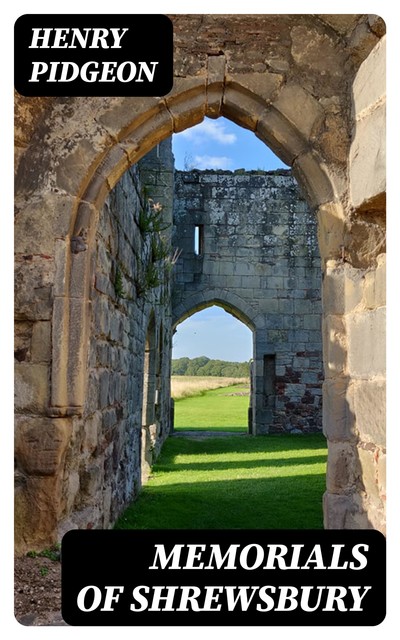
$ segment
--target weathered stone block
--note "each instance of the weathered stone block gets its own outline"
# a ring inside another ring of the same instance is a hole
[[[334,494],[327,492],[323,496],[324,514],[324,527],[327,529],[370,529],[371,525],[366,514],[359,503],[357,494],[343,495]]]
[[[378,462],[377,466],[378,476],[378,486],[381,500],[386,500],[386,454],[379,452]]]
[[[80,486],[80,479],[79,472],[75,470],[71,469],[68,474],[67,486],[66,495],[66,507],[68,514],[72,511],[75,505],[77,498],[79,494]]]
[[[346,321],[348,345],[348,369],[351,376],[355,378],[370,378],[376,375],[385,376],[386,355],[385,338],[386,312],[382,306],[374,311],[367,311],[363,313],[354,313],[347,316]]]
[[[150,114],[155,113],[158,109],[158,99],[154,97],[143,97],[127,98],[115,97],[110,100],[109,104],[103,103],[103,107],[102,112],[98,114],[99,121],[115,139],[116,136],[122,137],[127,134],[142,122],[144,118]]]
[[[379,41],[366,59],[361,65],[354,80],[352,89],[353,97],[353,107],[355,116],[358,117],[364,110],[369,109],[386,96],[386,35],[379,40]]]
[[[51,322],[47,321],[39,322],[34,323],[32,331],[31,358],[33,363],[46,363],[50,362],[52,349],[51,340]]]
[[[101,432],[102,419],[102,415],[100,411],[97,411],[86,419],[83,431],[82,448],[83,451],[89,454],[93,454],[99,444],[99,440]]]
[[[24,478],[23,485],[17,487],[15,497],[14,515],[15,523],[15,544],[17,552],[21,553],[34,550],[41,550],[57,542],[57,526],[60,514],[62,501],[59,478],[52,476],[29,476]]]
[[[283,76],[276,73],[265,73],[251,73],[227,74],[226,79],[226,84],[235,86],[237,85],[265,100],[266,104],[270,102],[276,95],[283,82]]]
[[[103,478],[102,471],[99,467],[91,464],[88,468],[86,468],[81,472],[79,485],[80,491],[84,494],[85,498],[95,496],[101,491]]]
[[[47,192],[44,197],[37,199],[31,199],[28,203],[24,202],[23,210],[17,213],[15,232],[15,252],[23,254],[39,254],[53,256],[54,250],[55,238],[65,238],[69,232],[76,204],[74,198],[64,193]]]
[[[101,372],[99,380],[99,408],[103,408],[108,406],[109,402],[109,394],[110,374],[108,370],[105,370]]]
[[[370,27],[369,20],[360,20],[352,32],[349,42],[351,49],[351,55],[353,62],[357,67],[366,59],[377,43],[379,39]]]
[[[375,460],[375,452],[370,450],[359,447],[358,452],[362,474],[362,484],[368,498],[369,502],[374,502],[379,503],[380,501],[378,482],[378,472]]]
[[[323,204],[331,202],[335,199],[335,193],[332,180],[328,173],[327,168],[319,157],[313,152],[303,154],[296,158],[293,164],[293,172],[300,185],[304,190],[308,200],[311,206],[318,207]]]
[[[376,270],[370,271],[365,274],[364,289],[363,301],[367,309],[373,309],[377,307],[384,306],[386,303],[386,256],[383,255],[378,258],[378,264]]]
[[[222,103],[225,77],[225,72],[226,62],[225,55],[218,56],[207,56],[207,84],[206,107],[206,115],[209,117],[218,117],[221,111],[221,107]]]
[[[344,529],[347,516],[354,508],[350,497],[345,495],[339,495],[326,492],[323,497],[324,515],[324,528],[329,529]]]
[[[360,434],[360,437],[363,442],[369,442],[381,447],[385,447],[386,443],[386,385],[384,381],[380,380],[367,380],[363,381],[359,380],[354,385],[354,409],[356,417],[357,428]]]
[[[259,119],[263,113],[267,105],[258,100],[248,91],[240,87],[228,85],[225,88],[222,107],[222,114],[245,128],[255,131]]]
[[[15,265],[15,307],[16,317],[31,320],[50,320],[52,313],[52,290],[54,278],[54,259],[51,255],[35,256],[29,254],[20,258]]]
[[[324,116],[324,110],[315,98],[298,85],[285,85],[280,92],[278,98],[273,104],[274,108],[280,113],[289,121],[296,131],[303,135],[306,140],[310,139],[311,134],[317,132],[321,126]]]
[[[355,441],[357,436],[355,428],[354,401],[353,395],[354,391],[346,377],[342,378],[336,378],[329,380],[325,380],[323,384],[323,431],[328,440],[332,442]]]
[[[49,368],[47,364],[39,364],[17,363],[15,366],[15,407],[18,412],[26,411],[34,413],[45,413],[49,405]]]
[[[385,105],[382,104],[356,122],[355,132],[350,152],[350,192],[351,202],[354,207],[368,209],[368,201],[375,199],[386,190],[386,155],[385,130],[386,126]]]
[[[175,78],[174,83],[175,95],[170,97],[167,96],[166,101],[169,111],[172,115],[173,119],[173,129],[175,133],[182,131],[188,127],[199,123],[204,119],[205,113],[206,91],[206,79],[202,77],[194,78]]]
[[[71,421],[66,419],[33,418],[21,417],[16,421],[16,436],[15,451],[18,464],[28,475],[47,476],[55,475],[62,466],[67,447],[69,443],[72,431]]]
[[[355,446],[348,443],[334,442],[330,442],[328,449],[327,482],[327,489],[330,493],[339,494],[355,489],[356,484],[359,473],[358,459],[356,453]]]
[[[328,378],[335,377],[344,373],[346,369],[347,361],[347,350],[346,331],[344,319],[340,316],[329,315],[323,319],[322,326],[323,347],[324,355],[324,364],[325,376]]]
[[[360,303],[362,299],[364,282],[364,272],[359,269],[354,269],[351,265],[340,263],[336,263],[333,265],[328,264],[323,279],[323,305],[325,314],[342,315],[354,310]]]

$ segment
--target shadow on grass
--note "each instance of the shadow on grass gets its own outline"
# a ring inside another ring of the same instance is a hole
[[[224,432],[229,432],[242,433],[244,434],[248,433],[248,429],[246,425],[238,426],[196,426],[195,427],[191,426],[178,426],[174,427],[175,434],[181,431],[195,431],[193,432],[201,431]]]
[[[280,528],[323,529],[322,496],[325,490],[325,478],[324,465],[326,461],[326,440],[322,434],[310,434],[301,436],[253,436],[197,439],[189,438],[169,438],[165,443],[157,464],[153,468],[153,475],[143,488],[137,500],[125,512],[116,524],[116,528],[150,529],[179,529]],[[249,473],[253,477],[238,477]]]
[[[313,456],[307,456],[292,458],[268,458],[262,459],[258,458],[253,460],[243,461],[239,460],[225,461],[192,462],[182,463],[175,461],[172,467],[169,461],[166,464],[158,463],[155,470],[165,472],[194,471],[232,470],[251,469],[256,467],[281,468],[287,466],[294,467],[292,466],[318,464],[326,462],[326,455],[317,455]]]
[[[177,455],[198,455],[202,453],[213,454],[225,454],[231,452],[243,453],[274,452],[286,453],[290,454],[295,451],[307,449],[312,450],[327,449],[326,438],[320,433],[290,436],[283,435],[249,436],[216,438],[197,439],[191,438],[168,438],[164,444],[159,460],[159,464],[172,464]]]
[[[289,477],[227,480],[179,483],[169,485],[157,486],[150,481],[143,490],[137,501],[127,509],[116,524],[116,528],[141,529],[178,529],[182,528],[197,529],[261,528],[272,529],[280,528],[323,529],[322,502],[322,495],[325,489],[325,473],[311,475],[296,475]]]

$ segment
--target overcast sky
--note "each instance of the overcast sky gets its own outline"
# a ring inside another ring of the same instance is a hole
[[[271,150],[252,133],[223,118],[212,120],[207,118],[200,124],[173,136],[173,150],[176,168],[182,170],[193,168],[204,169],[222,169],[233,170],[242,168],[248,170],[254,169],[271,170],[279,168],[287,168]],[[178,326],[173,342],[173,358],[206,356],[212,358],[233,361],[248,361],[252,356],[252,333],[246,326],[219,307],[214,306],[197,313]]]

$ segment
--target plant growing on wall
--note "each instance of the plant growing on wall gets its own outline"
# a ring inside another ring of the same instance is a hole
[[[158,202],[156,203],[150,198],[148,198],[145,205],[140,209],[138,223],[140,230],[143,235],[153,232],[159,233],[167,229],[170,225],[164,222],[162,213],[163,209],[162,205]]]
[[[151,247],[152,261],[155,262],[162,260],[164,260],[168,257],[169,253],[169,248],[168,243],[166,238],[161,236],[160,234],[152,235],[151,243]]]
[[[123,284],[122,276],[120,268],[117,265],[116,269],[114,282],[114,286],[115,294],[117,298],[123,298],[127,295],[124,289]]]

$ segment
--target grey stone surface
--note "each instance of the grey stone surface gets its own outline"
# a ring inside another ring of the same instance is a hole
[[[229,311],[255,332],[252,400],[253,414],[252,433],[268,433],[297,430],[312,431],[322,429],[322,395],[321,294],[321,270],[317,239],[315,215],[308,208],[290,171],[263,172],[196,171],[175,172],[173,246],[181,252],[174,274],[173,291],[173,321],[175,325],[202,308],[216,303]],[[275,355],[274,395],[268,399],[264,392],[264,355]],[[194,239],[196,225],[201,229],[202,245],[200,255],[196,255]]]

